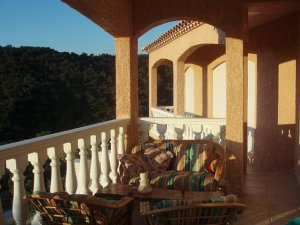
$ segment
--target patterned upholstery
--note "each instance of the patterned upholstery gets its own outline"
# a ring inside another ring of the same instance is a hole
[[[25,196],[41,214],[41,218],[42,224],[53,224],[57,225],[62,224],[66,225],[70,224],[93,224],[97,225],[116,224],[130,224],[126,222],[130,219],[131,202],[132,204],[134,199],[125,197],[119,200],[113,200],[95,197],[87,195],[69,195],[66,193],[57,193],[51,194],[42,192],[42,193]]]
[[[136,146],[132,149],[131,153],[118,156],[121,163],[120,169],[122,182],[126,184],[131,183],[137,184],[139,175],[142,172],[148,172],[151,184],[157,187],[173,189],[182,189],[194,191],[216,191],[218,182],[222,176],[224,160],[224,149],[218,144],[212,141],[200,140],[170,140],[166,141],[156,141],[146,142]]]
[[[154,186],[159,188],[174,189],[178,189],[176,190],[183,189],[189,191],[216,191],[217,189],[217,183],[214,179],[214,175],[212,173],[204,172],[199,172],[179,171],[167,171],[151,179],[150,183]]]

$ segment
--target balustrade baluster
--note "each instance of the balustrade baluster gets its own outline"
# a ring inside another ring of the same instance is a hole
[[[75,177],[74,158],[74,151],[72,151],[72,147],[71,143],[65,143],[64,145],[63,143],[63,148],[66,155],[66,170],[65,187],[65,191],[69,194],[74,194],[75,192],[76,186],[75,181]]]
[[[101,158],[101,173],[100,182],[103,187],[107,186],[109,183],[109,175],[108,177],[109,169],[109,160],[108,156],[107,141],[106,133],[104,132],[102,132],[101,135],[101,147],[102,151]]]
[[[174,131],[175,131],[176,140],[182,140],[183,138],[184,128],[183,130],[183,125],[178,125],[176,126]]]
[[[112,180],[112,183],[116,184],[118,179],[118,174],[117,169],[118,165],[117,158],[116,141],[116,133],[114,129],[113,128],[110,132],[111,136],[111,142],[110,140],[111,146],[111,159],[110,163],[111,167],[111,171],[110,176]]]
[[[204,138],[202,139],[208,139],[209,131],[208,132],[208,127],[204,127]]]
[[[33,153],[28,154],[28,160],[33,166],[34,181],[33,182],[34,186],[33,187],[33,193],[44,192],[45,190],[44,180],[43,175],[43,171],[44,171],[41,165],[45,162],[46,158],[46,155],[44,156],[35,152]],[[40,223],[40,212],[36,210],[36,212],[31,222],[31,225],[39,225]]]
[[[167,127],[167,125],[165,124],[159,124],[157,128],[159,128],[157,130],[159,135],[159,139],[162,140],[166,139],[165,138],[165,134]]]
[[[52,147],[51,147],[47,149],[47,154],[49,158],[51,161],[50,165],[51,167],[51,174],[50,191],[51,193],[63,191],[61,179],[60,170],[60,166],[58,150],[56,148]]]
[[[91,166],[90,170],[91,178],[91,186],[90,188],[94,195],[97,192],[100,186],[99,184],[100,172],[100,168],[98,151],[97,144],[97,139],[96,135],[92,135],[90,138],[91,144],[91,154],[92,152],[91,161]]]
[[[90,193],[88,186],[89,179],[88,172],[87,157],[87,153],[84,139],[78,139],[78,147],[80,151],[79,153],[80,157],[79,173],[78,180],[78,184],[76,193],[79,194],[86,194]]]
[[[42,166],[46,159],[46,156],[41,156],[37,153],[36,152],[28,154],[28,161],[32,164],[33,168],[34,180],[33,193],[42,192],[46,191],[45,190],[44,180],[43,173],[44,170],[43,170]]]
[[[141,136],[139,142],[141,143],[145,141],[146,140],[148,140],[149,136],[149,130],[150,124],[146,123],[144,124],[140,124],[140,128],[139,126]]]
[[[125,153],[124,144],[124,129],[123,127],[119,127],[118,143],[118,154],[123,154]]]
[[[203,139],[205,138],[204,125],[201,125],[201,131],[200,138]]]
[[[13,186],[13,204],[12,209],[13,217],[17,225],[24,225],[26,222],[27,211],[26,200],[22,198],[25,194],[24,183],[24,179],[23,172],[25,169],[27,161],[25,157],[27,156],[25,154],[24,156],[17,159],[12,159],[6,160],[6,167],[10,170],[13,175],[12,180],[14,185]]]

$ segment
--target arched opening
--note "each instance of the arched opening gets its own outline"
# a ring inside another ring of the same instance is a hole
[[[151,108],[161,108],[164,110],[173,111],[173,94],[172,96],[173,88],[173,62],[166,57],[159,58],[157,61],[151,59],[148,55],[144,54],[147,50],[146,46],[150,44],[150,42],[158,38],[164,32],[176,25],[179,21],[174,21],[161,24],[149,30],[138,38],[138,78],[139,86],[138,90],[139,94],[139,116],[147,116],[149,112],[151,115]]]
[[[157,67],[157,103],[158,107],[174,106],[173,105],[173,70],[172,66],[165,65],[161,65]]]

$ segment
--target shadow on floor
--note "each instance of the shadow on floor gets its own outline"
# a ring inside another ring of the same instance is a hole
[[[248,165],[247,175],[245,176],[244,191],[244,196],[240,197],[240,201],[245,204],[246,204],[247,208],[240,220],[240,225],[283,225],[293,218],[300,216],[300,188],[297,183],[295,175],[291,172],[286,171],[282,172],[263,171],[260,169],[252,165]]]

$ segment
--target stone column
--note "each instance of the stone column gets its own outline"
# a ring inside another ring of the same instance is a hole
[[[294,160],[295,158],[294,164],[294,166],[295,174],[299,185],[300,183],[300,164],[299,164],[297,159],[299,159],[300,157],[300,137],[299,139],[300,131],[300,84],[300,35],[298,35],[297,44],[297,49],[296,68],[296,72],[297,70],[296,77],[296,103],[297,101],[296,108],[296,126],[295,141],[295,145]],[[300,13],[298,13],[298,23],[297,30],[299,34],[300,32]]]
[[[234,16],[240,18],[230,19],[231,23],[226,31],[226,49],[227,67],[226,88],[227,92],[226,95],[227,99],[226,136],[226,176],[227,186],[230,192],[238,194],[242,194],[243,178],[243,163],[246,163],[243,156],[246,149],[247,137],[245,130],[247,130],[247,80],[247,53],[245,56],[244,42],[243,15],[238,16]]]
[[[184,62],[178,61],[173,63],[173,98],[174,112],[174,116],[180,116],[184,115]]]
[[[116,55],[116,118],[129,118],[131,119],[127,128],[127,142],[125,147],[126,151],[131,147],[138,142],[138,129],[136,121],[138,114],[138,67],[137,42],[137,38],[129,37],[119,37],[115,39]]]
[[[151,110],[152,107],[157,108],[157,67],[152,67],[150,68],[149,69],[149,117],[153,116],[152,115]]]
[[[206,100],[204,97],[206,96],[205,93],[207,89],[206,83],[204,81],[203,71],[202,67],[198,65],[197,65],[192,66],[192,67],[194,71],[194,80],[195,84],[194,85],[195,89],[194,94],[194,103],[195,109],[194,113],[199,116],[206,116]]]

